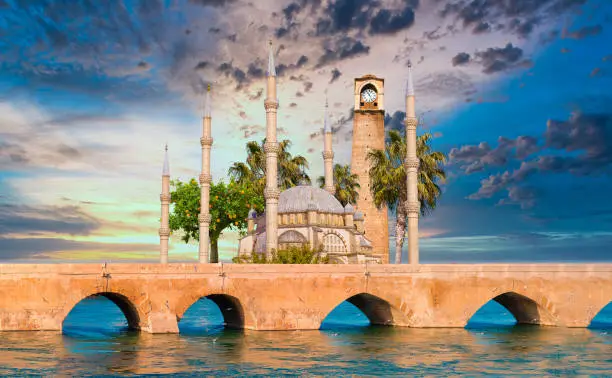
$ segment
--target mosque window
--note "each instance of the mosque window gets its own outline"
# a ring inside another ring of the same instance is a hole
[[[347,252],[345,244],[343,240],[336,234],[331,233],[324,236],[323,238],[324,252],[329,253],[345,253]]]

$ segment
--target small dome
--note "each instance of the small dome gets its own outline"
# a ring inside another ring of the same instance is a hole
[[[358,211],[354,213],[354,220],[364,220],[364,216],[362,212],[360,211]]]
[[[248,213],[248,218],[251,219],[255,219],[257,215],[256,211],[252,208],[251,208]]]
[[[349,203],[348,202],[344,209],[344,213],[347,214],[349,214],[354,213],[354,209],[352,205]]]
[[[278,213],[297,213],[312,210],[324,213],[344,214],[344,209],[340,202],[332,195],[323,189],[312,186],[304,186],[300,185],[288,189],[280,193],[278,208]]]

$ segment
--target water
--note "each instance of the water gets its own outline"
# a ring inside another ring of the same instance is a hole
[[[595,318],[591,329],[573,329],[531,326],[513,326],[515,320],[502,306],[490,301],[472,318],[466,329],[412,329],[368,326],[367,317],[346,301],[330,314],[319,331],[300,331],[278,332],[227,330],[223,328],[221,313],[211,300],[201,300],[189,309],[180,323],[181,335],[152,335],[127,331],[127,323],[119,309],[107,299],[100,297],[82,301],[69,315],[64,324],[64,334],[53,332],[0,332],[0,376],[24,375],[61,376],[174,374],[180,376],[195,375],[319,375],[402,376],[425,375],[443,376],[462,374],[473,376],[486,375],[538,375],[555,376],[580,375],[608,375],[612,373],[612,303]]]

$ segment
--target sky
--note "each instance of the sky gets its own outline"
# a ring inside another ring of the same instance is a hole
[[[329,99],[334,135],[335,163],[350,164],[352,128],[353,79],[369,73],[385,78],[386,129],[403,129],[404,91],[408,61],[412,62],[420,132],[433,133],[432,147],[448,155],[447,176],[436,211],[420,220],[421,262],[612,261],[612,44],[612,3],[608,0],[291,0],[287,1],[201,0],[86,1],[0,0],[0,262],[110,261],[158,261],[159,253],[160,194],[164,144],[168,143],[172,178],[185,180],[199,175],[202,102],[205,86],[212,82],[212,172],[214,180],[226,180],[229,165],[246,157],[245,143],[265,137],[264,90],[268,40],[273,39],[278,78],[279,137],[292,140],[291,152],[308,157],[310,177],[322,175],[322,126],[325,98]],[[170,239],[170,261],[196,261],[198,247]],[[228,260],[238,251],[237,234],[225,233],[220,243],[221,259]]]

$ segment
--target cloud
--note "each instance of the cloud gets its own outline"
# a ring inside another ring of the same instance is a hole
[[[336,81],[342,74],[337,68],[334,68],[332,71],[332,75],[330,80],[329,82],[330,84]]]
[[[507,188],[508,192],[507,198],[501,198],[497,205],[511,205],[518,204],[521,209],[529,209],[535,206],[536,197],[537,191],[533,187],[517,186],[512,186]]]
[[[88,235],[101,227],[101,222],[97,219],[87,214],[80,208],[76,206],[45,206],[33,207],[24,205],[0,204],[0,234],[6,235],[10,234],[31,235],[54,233],[65,235]]]
[[[479,63],[484,67],[483,72],[489,74],[506,70],[518,66],[523,55],[522,49],[514,46],[509,42],[504,48],[488,48],[487,50],[478,52],[475,53]]]
[[[120,259],[118,254],[131,259],[135,259],[142,258],[142,253],[152,252],[151,257],[158,257],[154,254],[158,246],[154,244],[128,243],[106,243],[90,242],[69,240],[61,238],[14,238],[0,237],[0,260],[9,260],[46,259],[50,258],[52,254],[60,252],[78,252],[81,260],[91,260],[91,255],[96,256],[95,260],[105,260],[105,255],[112,256],[113,260]],[[142,252],[136,255],[134,254],[138,252]]]
[[[388,9],[379,9],[377,13],[371,18],[369,34],[371,35],[382,34],[394,34],[413,25],[415,18],[413,6],[418,5],[418,1],[406,1],[404,8],[397,11],[393,11]]]
[[[328,47],[324,47],[324,54],[319,59],[315,67],[315,68],[319,68],[325,65],[342,60],[353,58],[364,55],[369,55],[370,47],[365,45],[361,42],[350,37],[344,36],[332,42],[327,43]]]
[[[233,4],[237,2],[237,0],[189,0],[189,2],[202,6],[219,7],[224,7]]]
[[[396,111],[391,115],[388,113],[385,114],[384,122],[386,133],[390,130],[405,131],[404,119],[405,120],[406,113],[402,111]]]
[[[565,38],[574,39],[582,39],[590,36],[594,36],[600,34],[603,29],[601,25],[598,25],[594,26],[586,26],[579,29],[571,32],[567,32],[564,36]]]
[[[265,127],[260,125],[244,125],[239,128],[239,130],[244,133],[243,134],[243,139],[249,139],[254,135],[258,134],[262,134],[265,130]]]
[[[512,171],[494,174],[482,180],[479,190],[467,198],[471,199],[490,198],[503,189],[520,184],[530,177],[538,173],[554,173],[559,174],[568,173],[575,176],[581,176],[607,174],[612,174],[612,114],[589,114],[575,113],[566,121],[549,120],[543,136],[546,150],[553,150],[568,153],[564,155],[541,155],[532,160],[522,162],[519,168]],[[465,162],[469,164],[460,167],[469,173],[483,169],[487,165],[503,165],[507,160],[507,139],[492,151],[485,142],[477,146],[465,146],[460,149],[453,149],[449,154],[451,160]],[[535,151],[533,139],[523,139],[520,145],[523,157]],[[517,139],[514,144],[518,147]],[[516,197],[522,193],[515,193]]]
[[[530,136],[520,136],[515,139],[510,139],[503,137],[498,137],[498,146],[493,150],[487,142],[482,142],[477,145],[468,145],[457,148],[452,148],[449,154],[449,162],[453,163],[457,162],[464,163],[461,167],[467,175],[482,170],[488,166],[503,166],[507,164],[510,159],[517,159],[522,160],[530,155],[539,151],[540,147],[538,147],[537,140]]]
[[[464,29],[471,28],[474,33],[482,33],[490,30],[493,25],[499,29],[517,33],[522,37],[526,37],[533,31],[536,24],[561,14],[585,3],[587,0],[524,0],[502,1],[476,0],[447,1],[439,13],[441,17],[446,18],[452,17],[461,23]]]
[[[470,54],[463,52],[461,52],[452,58],[452,64],[453,66],[464,65],[470,61]]]

